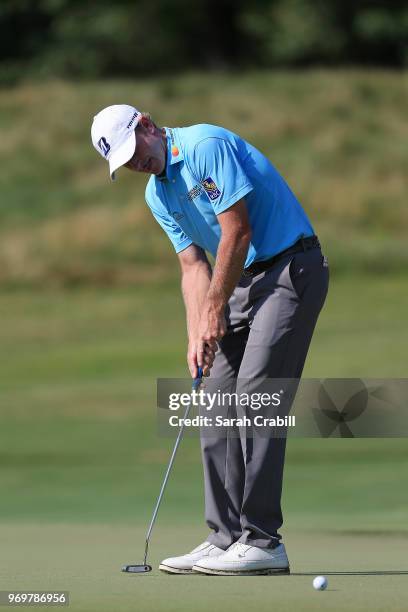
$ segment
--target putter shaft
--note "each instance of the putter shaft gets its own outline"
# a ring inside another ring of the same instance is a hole
[[[153,569],[147,563],[147,559],[150,536],[153,528],[169,477],[175,458],[177,451],[183,435],[185,425],[185,421],[188,417],[191,407],[191,401],[187,406],[184,414],[184,418],[179,430],[175,444],[172,453],[156,503],[146,536],[144,558],[143,565],[128,565],[123,567],[121,571],[133,573],[142,573]],[[193,380],[192,391],[194,391],[198,389],[201,383],[203,374],[202,372],[202,368],[198,368],[198,376]]]

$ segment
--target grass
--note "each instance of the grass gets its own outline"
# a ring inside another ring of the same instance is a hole
[[[361,272],[375,274],[406,269],[408,254],[405,237],[408,220],[406,202],[407,130],[404,103],[405,73],[374,71],[314,71],[304,72],[256,72],[240,75],[217,74],[208,76],[195,74],[151,80],[74,83],[55,81],[40,84],[28,83],[0,92],[0,111],[2,126],[0,157],[2,166],[0,216],[0,280],[4,285],[69,286],[78,284],[121,285],[174,278],[172,249],[144,203],[145,179],[122,171],[115,186],[108,179],[106,166],[91,146],[89,134],[91,120],[96,111],[109,104],[126,101],[151,111],[160,125],[187,125],[200,122],[221,124],[239,133],[260,148],[281,171],[300,198],[325,246],[335,272]],[[45,104],[47,109],[47,121],[43,120]]]
[[[136,576],[119,573],[121,565],[130,562],[141,562],[142,547],[134,543],[143,542],[144,532],[140,528],[103,526],[78,526],[64,525],[44,527],[36,525],[19,526],[9,525],[2,531],[3,553],[0,565],[0,578],[4,589],[45,589],[70,591],[70,609],[82,612],[119,610],[123,612],[136,609],[163,612],[184,612],[193,608],[201,612],[208,610],[235,610],[238,605],[244,609],[265,612],[273,608],[286,612],[296,609],[309,612],[320,610],[362,612],[366,610],[401,612],[406,609],[407,585],[406,575],[379,575],[366,573],[406,569],[406,540],[389,536],[385,547],[382,538],[293,532],[286,542],[291,562],[292,576],[238,578],[234,577],[170,576],[157,572]],[[170,530],[159,527],[155,533],[156,546],[152,548],[151,562],[156,565],[160,560],[158,549],[164,554],[194,547],[197,542],[197,532],[189,527],[183,526]],[[326,592],[314,592],[312,585],[313,575],[326,574],[330,582]],[[329,572],[350,572],[350,575],[333,574]]]
[[[309,572],[406,570],[407,446],[406,439],[290,439],[288,446],[283,500],[285,521],[282,531],[295,575],[288,577],[244,580],[167,577],[158,573],[136,578],[120,574],[120,565],[141,559],[145,531],[169,456],[172,440],[158,436],[155,405],[155,378],[186,376],[184,311],[178,285],[177,266],[171,248],[143,202],[144,179],[122,172],[116,185],[109,184],[105,165],[89,144],[89,123],[96,110],[110,103],[128,101],[152,112],[161,125],[185,125],[204,121],[221,124],[242,134],[269,155],[300,197],[322,239],[331,266],[331,288],[313,340],[304,375],[312,377],[406,377],[408,290],[405,275],[408,259],[405,167],[408,157],[402,73],[343,71],[313,71],[305,73],[283,72],[205,77],[193,74],[172,79],[72,84],[64,82],[28,83],[0,92],[1,160],[0,247],[0,467],[0,589],[69,589],[72,610],[162,610],[255,608],[261,610],[404,610],[407,596],[406,575],[329,575],[329,591],[314,593]],[[185,438],[152,541],[151,560],[154,566],[165,556],[183,552],[205,538],[201,467],[197,439]]]
[[[34,293],[26,291],[10,292],[2,295],[2,321],[0,344],[2,352],[0,456],[2,476],[10,493],[0,506],[2,520],[77,521],[132,521],[136,506],[141,520],[147,520],[172,440],[157,437],[155,406],[155,376],[186,376],[184,316],[178,289],[151,288],[143,293],[124,289],[108,292],[100,289]],[[304,524],[333,526],[333,515],[340,530],[348,528],[350,511],[356,528],[383,528],[382,522],[392,506],[394,529],[403,528],[405,496],[397,484],[406,468],[406,442],[395,440],[291,440],[288,456],[287,484],[288,512]],[[402,377],[406,375],[405,357],[407,340],[404,324],[408,296],[405,279],[398,278],[342,279],[333,282],[327,303],[320,319],[305,370],[305,376]],[[185,520],[182,512],[178,519],[180,498],[201,517],[201,469],[196,440],[186,439],[184,448],[185,460],[180,462],[172,485],[177,493],[168,503],[170,514],[177,522]],[[318,512],[319,503],[327,498],[320,482],[331,479],[329,506]],[[345,482],[349,488],[347,496],[343,497]],[[310,469],[315,475],[310,483]]]
[[[156,434],[155,381],[156,376],[186,376],[184,314],[177,286],[136,288],[79,288],[69,291],[9,291],[1,293],[0,371],[0,488],[5,492],[0,505],[1,589],[70,589],[72,610],[152,609],[156,610],[230,609],[238,604],[268,610],[272,602],[282,610],[320,610],[404,609],[407,592],[405,576],[329,576],[330,588],[324,594],[313,592],[310,575],[253,580],[249,590],[245,580],[225,579],[208,584],[206,578],[173,578],[158,573],[136,578],[119,573],[121,563],[137,561],[142,554],[144,536],[173,442]],[[405,570],[407,492],[403,484],[407,468],[406,439],[345,440],[293,439],[288,442],[284,495],[285,522],[282,532],[289,551],[293,573],[351,570]],[[334,278],[310,351],[305,376],[405,377],[407,336],[405,323],[408,295],[405,277]],[[152,540],[151,560],[156,569],[159,559],[195,546],[205,535],[201,467],[197,439],[184,439]]]

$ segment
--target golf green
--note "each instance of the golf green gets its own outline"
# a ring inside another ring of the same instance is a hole
[[[408,574],[384,574],[380,572],[408,571],[407,488],[407,439],[292,439],[288,445],[283,501],[285,521],[282,532],[293,571],[291,576],[243,577],[167,576],[156,570],[160,559],[188,551],[204,540],[207,534],[203,518],[202,471],[197,439],[184,438],[152,538],[150,561],[155,568],[151,574],[135,576],[120,573],[121,564],[142,562],[145,533],[174,441],[157,435],[155,404],[155,377],[185,375],[185,324],[179,288],[155,288],[148,291],[83,289],[70,292],[11,292],[2,294],[0,440],[0,589],[69,590],[72,611],[119,611],[248,610],[267,611],[320,610],[407,610]],[[335,278],[312,345],[304,376],[405,376],[407,336],[406,327],[407,285],[404,277],[377,278]],[[330,586],[326,592],[315,592],[311,585],[314,574],[327,574]]]
[[[74,611],[125,612],[132,610],[163,612],[247,610],[292,612],[296,610],[309,611],[405,611],[408,592],[407,536],[374,534],[369,536],[289,531],[285,540],[291,564],[291,576],[235,577],[184,576],[164,574],[157,569],[160,558],[180,553],[196,545],[205,534],[205,530],[189,526],[176,527],[161,525],[155,532],[151,550],[152,573],[140,575],[128,575],[120,572],[121,564],[129,562],[141,562],[144,529],[105,525],[2,525],[1,529],[1,590],[64,590],[70,592],[70,609]],[[313,576],[325,574],[329,583],[326,592],[316,592],[312,586]]]

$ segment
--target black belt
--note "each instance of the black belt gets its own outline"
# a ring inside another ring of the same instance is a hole
[[[304,252],[311,249],[320,248],[320,243],[316,235],[304,238],[301,238],[291,246],[270,258],[266,260],[255,262],[243,270],[243,277],[249,277],[254,276],[272,267],[277,261],[286,256],[300,252]]]

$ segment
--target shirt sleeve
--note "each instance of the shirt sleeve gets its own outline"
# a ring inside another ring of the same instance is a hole
[[[209,199],[216,214],[223,212],[251,191],[253,187],[242,167],[236,151],[228,141],[219,137],[210,137],[198,143],[194,148],[192,158],[193,170]]]
[[[159,210],[153,207],[152,207],[146,197],[146,201],[154,217],[159,224],[166,233],[172,243],[177,254],[192,244],[192,240],[185,234],[181,228],[166,210]]]

